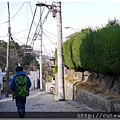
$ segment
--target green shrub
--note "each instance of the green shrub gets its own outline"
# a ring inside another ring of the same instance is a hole
[[[65,65],[69,68],[72,68],[77,71],[80,71],[81,68],[83,68],[83,70],[87,70],[101,73],[105,74],[120,75],[120,26],[118,22],[117,24],[115,19],[114,21],[108,21],[108,23],[106,26],[106,27],[95,30],[89,29],[91,28],[81,30],[81,33],[78,33],[74,39],[72,38],[67,41],[63,44],[64,57],[64,61]]]
[[[96,31],[91,31],[90,34],[87,34],[82,43],[80,50],[80,54],[81,62],[83,67],[89,69],[93,71],[95,71],[106,74],[120,74],[120,56],[119,58],[120,50],[120,46],[119,48],[120,42],[120,26],[118,25],[114,25],[116,26],[111,26],[100,29]]]
[[[53,72],[55,75],[58,71],[58,66],[56,64],[53,70]]]
[[[74,40],[74,38],[72,38],[68,40],[63,44],[63,48],[64,60],[65,66],[69,68],[73,68],[74,70],[75,67],[73,61],[72,47],[72,44]]]
[[[75,70],[78,70],[83,67],[82,66],[81,62],[80,57],[82,53],[80,51],[81,46],[84,38],[89,31],[89,29],[85,29],[83,30],[82,31],[82,32],[77,34],[75,40],[73,42],[72,47],[73,61],[74,65],[75,63]]]

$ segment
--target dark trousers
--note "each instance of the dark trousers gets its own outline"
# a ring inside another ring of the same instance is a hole
[[[16,96],[16,105],[19,115],[20,118],[24,118],[25,114],[25,107],[26,101],[26,97],[22,98],[17,98]]]

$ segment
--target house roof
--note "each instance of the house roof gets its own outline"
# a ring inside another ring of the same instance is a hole
[[[56,58],[55,57],[51,57],[51,58],[48,59],[50,60],[56,60]]]
[[[65,38],[77,37],[76,36],[76,34],[80,32],[76,32],[72,34],[71,34]]]

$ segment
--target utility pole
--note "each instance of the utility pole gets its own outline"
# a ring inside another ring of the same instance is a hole
[[[44,6],[48,8],[48,9],[52,9],[53,17],[56,17],[56,13],[58,13],[57,20],[58,18],[57,23],[57,41],[58,39],[57,44],[57,50],[58,64],[58,97],[59,101],[65,100],[64,84],[64,71],[63,67],[64,69],[63,64],[63,56],[62,41],[62,24],[61,9],[61,2],[57,2],[57,6],[53,5],[55,4],[49,5],[45,4],[40,2],[40,3],[35,4],[40,7]],[[53,8],[57,7],[57,10]],[[41,40],[42,38],[42,33],[41,35]]]
[[[43,91],[43,85],[42,72],[42,16],[41,12],[42,14],[41,10],[41,6],[40,9],[40,30],[41,28],[40,33],[40,91]]]
[[[8,37],[7,50],[7,58],[6,71],[7,74],[6,78],[7,76],[6,87],[6,91],[5,96],[8,97],[9,95],[9,68],[10,54],[10,43],[11,33],[10,20],[10,13],[9,6],[9,2],[7,2],[8,8]]]
[[[57,35],[58,39],[57,37],[58,41],[57,49],[58,63],[58,97],[59,101],[65,100],[64,85],[64,74],[63,59],[63,53],[62,42],[63,44],[62,35],[62,24],[61,9],[61,2],[57,2],[57,11],[58,15],[57,18],[58,18],[57,23]]]

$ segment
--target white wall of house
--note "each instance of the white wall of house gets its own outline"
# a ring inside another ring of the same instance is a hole
[[[46,89],[46,92],[49,92],[50,88],[50,87],[54,87],[55,89],[55,80],[51,79],[53,80],[50,82],[46,82],[46,87],[45,85]]]
[[[49,92],[51,86],[52,87],[53,86],[53,82],[52,81],[50,82],[46,82],[46,92]]]
[[[1,96],[1,92],[3,89],[3,78],[4,77],[0,76],[0,94]]]
[[[39,71],[30,71],[30,75],[29,75],[32,85],[30,89],[30,90],[37,89],[38,84],[37,86],[38,83],[39,75]]]

